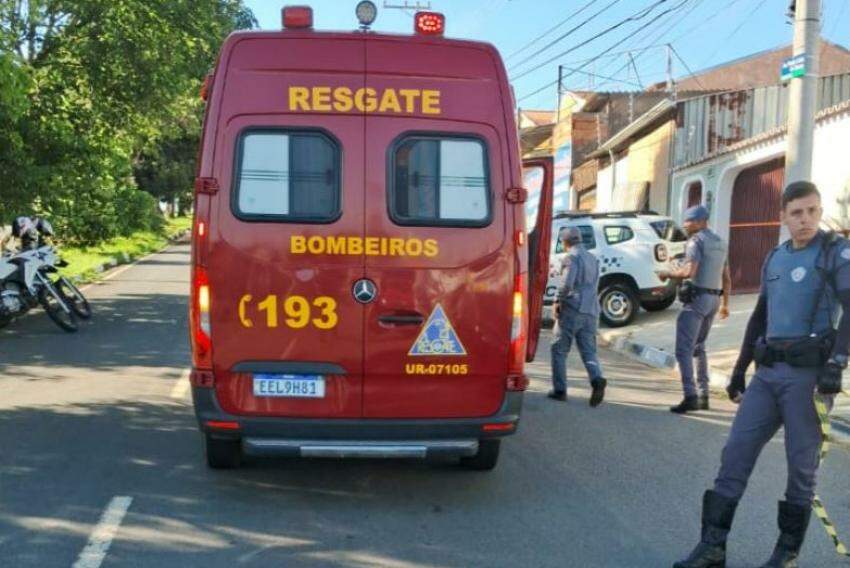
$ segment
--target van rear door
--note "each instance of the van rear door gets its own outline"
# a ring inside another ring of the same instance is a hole
[[[373,143],[367,151],[367,197],[366,236],[388,239],[388,253],[366,257],[366,275],[378,285],[378,300],[366,306],[364,409],[365,417],[465,417],[490,415],[498,409],[504,395],[510,337],[514,258],[505,242],[505,201],[494,198],[494,188],[504,187],[498,157],[502,150],[498,136],[488,127],[466,124],[419,124],[416,131],[407,131],[403,122],[383,117],[368,117],[367,138]]]
[[[352,297],[352,285],[363,277],[363,114],[297,112],[285,103],[289,87],[360,88],[363,84],[363,40],[259,36],[238,41],[224,65],[226,71],[221,122],[216,149],[215,174],[221,186],[211,210],[209,272],[212,300],[213,360],[218,401],[226,412],[236,415],[350,418],[361,417],[362,383],[363,307]],[[321,384],[281,382],[280,378],[287,375]]]
[[[511,167],[505,142],[505,117],[496,61],[491,52],[478,46],[367,39],[367,83],[380,93],[388,89],[427,92],[433,95],[427,108],[414,101],[412,117],[403,111],[369,115],[366,120],[366,236],[388,239],[388,249],[366,250],[366,275],[377,284],[378,298],[365,309],[364,392],[364,416],[370,418],[434,418],[487,416],[497,412],[504,399],[509,355],[516,254],[510,238],[504,194]]]
[[[528,314],[528,336],[526,361],[533,361],[536,353],[542,321],[542,307],[549,275],[549,262],[551,249],[553,205],[553,161],[551,157],[523,160],[523,178],[528,191],[527,218],[529,261]]]

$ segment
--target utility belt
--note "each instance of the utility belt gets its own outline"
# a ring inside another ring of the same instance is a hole
[[[723,293],[723,289],[713,289],[701,287],[696,285],[691,280],[685,280],[679,285],[678,292],[678,298],[684,305],[692,302],[701,294],[721,296]]]
[[[780,341],[770,341],[760,338],[757,342],[754,349],[754,359],[757,365],[771,367],[776,363],[785,363],[793,367],[823,367],[831,355],[835,339],[835,332],[830,332],[823,335],[803,338],[798,340]]]

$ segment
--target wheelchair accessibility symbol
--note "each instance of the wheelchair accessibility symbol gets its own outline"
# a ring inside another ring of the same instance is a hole
[[[412,356],[450,356],[467,354],[456,333],[451,323],[448,319],[441,305],[437,304],[425,324],[420,334],[407,355]]]

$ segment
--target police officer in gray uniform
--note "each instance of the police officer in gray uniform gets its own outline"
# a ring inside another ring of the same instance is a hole
[[[557,325],[551,351],[553,389],[548,396],[556,400],[565,401],[567,397],[566,392],[566,362],[574,338],[578,346],[579,352],[590,379],[592,390],[590,405],[596,408],[603,400],[607,382],[603,377],[597,355],[596,336],[599,315],[598,288],[600,273],[598,259],[584,249],[580,231],[574,227],[567,227],[561,237],[567,253],[562,262],[562,274],[564,274],[564,283],[559,293],[556,309]]]
[[[709,386],[708,365],[705,344],[717,313],[721,320],[728,317],[728,301],[731,283],[727,262],[727,247],[725,242],[707,226],[709,212],[704,206],[694,206],[685,211],[683,226],[690,237],[687,244],[685,263],[680,269],[658,272],[659,277],[663,280],[670,278],[688,279],[681,284],[680,295],[684,305],[677,319],[675,355],[679,365],[684,393],[684,398],[680,404],[669,409],[676,414],[697,410],[707,410],[709,406]],[[694,362],[695,358],[697,362],[697,375],[699,391],[694,380]]]
[[[816,389],[829,409],[835,394],[839,394],[850,342],[850,241],[818,229],[823,214],[820,195],[813,183],[796,182],[789,185],[783,194],[781,218],[792,237],[771,252],[764,264],[761,290],[756,307],[749,321],[739,357],[727,390],[731,400],[741,403],[722,454],[720,470],[713,488],[703,495],[702,540],[687,559],[675,564],[676,568],[703,568],[725,565],[726,540],[736,509],[761,450],[780,428],[784,425],[788,475],[785,499],[778,506],[779,538],[772,555],[764,567],[797,567],[797,558],[809,523],[819,460],[821,433],[813,398]],[[756,374],[745,388],[745,373],[752,360],[756,361]],[[836,329],[835,322],[839,306],[843,311]]]

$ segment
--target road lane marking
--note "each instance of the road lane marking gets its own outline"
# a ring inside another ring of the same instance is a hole
[[[89,541],[74,564],[72,568],[99,568],[104,559],[126,513],[133,499],[128,496],[115,496],[111,500],[90,536]]]
[[[176,382],[171,390],[170,397],[174,399],[183,399],[189,391],[190,385],[190,369],[185,369],[178,380]]]

